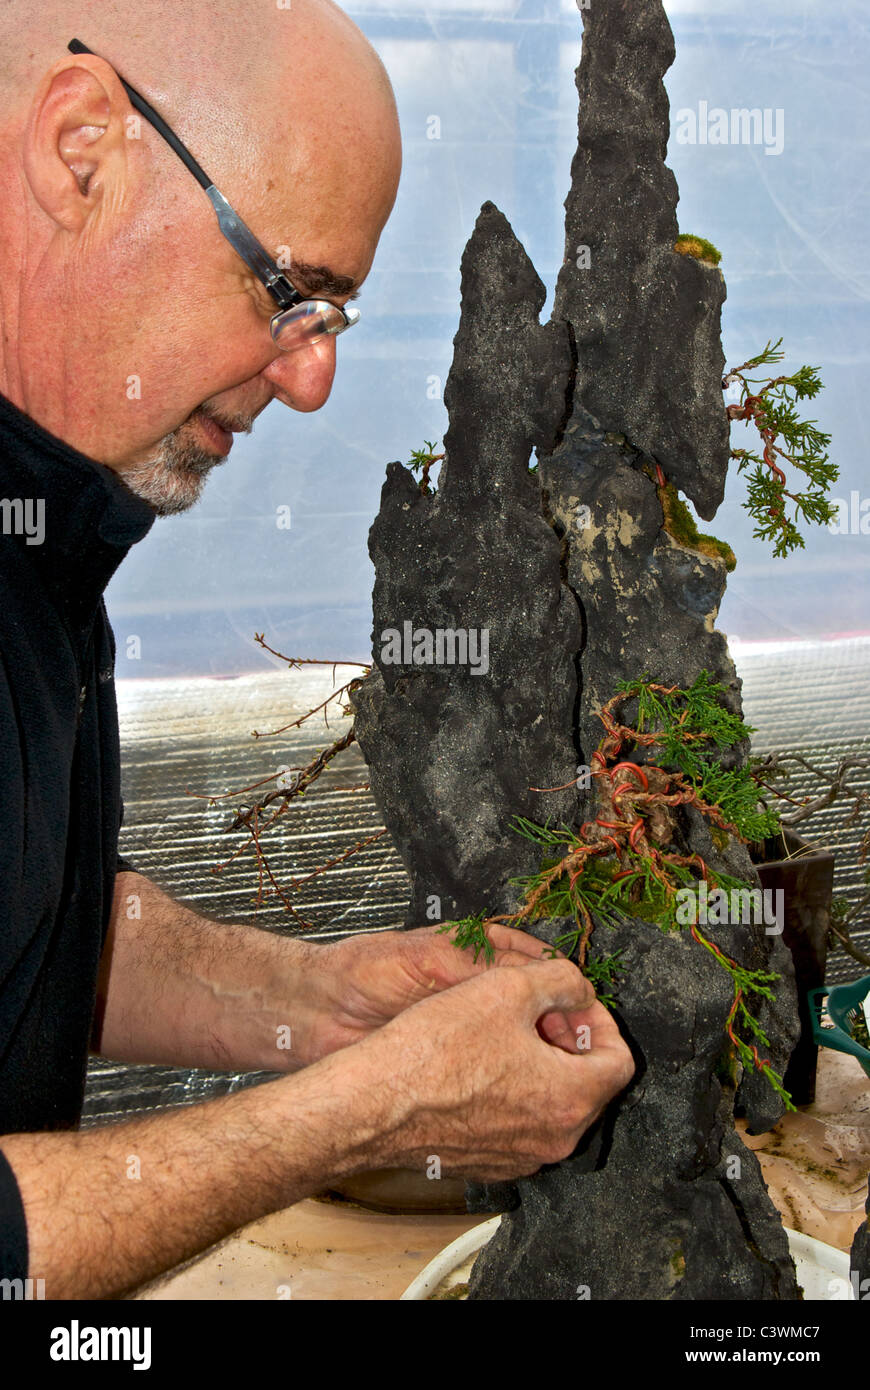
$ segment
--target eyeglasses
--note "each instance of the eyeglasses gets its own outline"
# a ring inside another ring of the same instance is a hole
[[[261,244],[170,127],[149,103],[116,72],[134,108],[139,111],[170,146],[198,181],[214,207],[221,232],[276,302],[280,310],[270,321],[271,336],[280,350],[288,352],[311,346],[326,336],[335,336],[358,322],[360,315],[358,310],[338,306],[325,299],[304,297],[293,285],[282,269]],[[98,56],[75,38],[67,46],[71,53]]]

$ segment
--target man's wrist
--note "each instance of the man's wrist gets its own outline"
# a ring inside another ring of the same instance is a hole
[[[264,1070],[295,1071],[318,1062],[326,1056],[321,1040],[335,1010],[334,993],[332,986],[332,958],[324,947],[296,938],[272,938],[277,949],[270,973],[270,981],[264,1005],[274,1019],[274,1042],[267,1040],[266,1047],[275,1049],[273,1057],[264,1060]]]
[[[410,1090],[402,1085],[380,1039],[372,1035],[349,1047],[330,1054],[288,1080],[288,1100],[293,1116],[303,1112],[312,1133],[317,1133],[324,1146],[322,1170],[328,1177],[340,1177],[373,1168],[394,1166],[403,1162],[415,1106]]]

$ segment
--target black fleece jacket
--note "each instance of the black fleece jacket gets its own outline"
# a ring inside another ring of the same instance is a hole
[[[114,640],[103,601],[104,588],[131,546],[148,532],[156,514],[108,469],[54,438],[0,395],[0,1134],[74,1128],[80,1120],[100,954],[109,924],[121,817],[119,738],[114,686]],[[0,1139],[0,1277],[23,1278],[27,1273],[27,1234],[20,1193]]]

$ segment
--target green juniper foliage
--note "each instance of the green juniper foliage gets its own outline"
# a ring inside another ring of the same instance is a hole
[[[779,826],[779,816],[772,810],[759,807],[759,789],[750,767],[724,768],[715,754],[748,739],[755,730],[720,702],[727,689],[703,669],[690,688],[667,694],[652,689],[648,673],[641,680],[619,683],[618,690],[637,699],[637,731],[659,733],[657,743],[661,748],[660,764],[675,768],[687,777],[703,801],[718,808],[724,819],[735,826],[741,838],[748,841],[760,840],[775,833]]]
[[[420,490],[427,495],[435,495],[437,490],[429,483],[429,469],[442,455],[437,454],[434,442],[426,440],[423,448],[414,450],[408,465],[413,473],[420,472]]]
[[[612,900],[613,875],[619,867],[613,859],[605,862],[597,858],[590,861],[571,887],[566,873],[555,879],[538,902],[533,918],[575,917],[580,906],[596,914],[600,921],[611,926],[618,924],[625,915]],[[581,842],[576,832],[564,825],[557,829],[550,827],[549,820],[543,827],[518,815],[513,818],[511,829],[525,838],[549,848],[562,844],[568,853]],[[542,859],[537,873],[509,879],[510,884],[522,889],[526,899],[542,884],[548,871],[563,861],[565,854],[548,854]],[[580,931],[566,934],[574,939],[572,948],[576,947]]]
[[[782,1075],[774,1070],[768,1061],[757,1058],[757,1045],[769,1047],[769,1040],[757,1019],[751,1013],[743,1000],[748,991],[773,1001],[776,997],[770,985],[780,978],[778,974],[759,970],[751,971],[726,958],[695,928],[695,936],[700,942],[728,972],[732,979],[735,1003],[732,1007],[732,1017],[741,1022],[755,1039],[755,1044],[748,1043],[738,1035],[730,1025],[727,1030],[729,1037],[735,1045],[741,1062],[746,1068],[755,1067],[763,1072],[771,1086],[782,1098],[787,1110],[797,1111],[790,1094],[784,1088]]]
[[[670,892],[654,872],[651,860],[640,852],[628,850],[627,854],[632,861],[633,871],[624,877],[614,878],[621,867],[613,854],[590,859],[582,873],[571,882],[567,872],[555,879],[538,902],[535,917],[575,917],[581,903],[597,923],[612,927],[632,917],[656,923],[664,931],[682,929],[683,924],[677,920],[675,892]],[[518,834],[544,845],[563,843],[569,850],[583,843],[578,833],[565,826],[557,830],[535,824],[516,815],[512,827]],[[564,856],[543,858],[537,873],[511,879],[510,884],[523,888],[526,899],[543,883],[549,870],[556,866]],[[720,889],[726,892],[749,888],[748,884],[725,873],[716,873],[708,869],[709,890]],[[672,888],[695,886],[699,879],[686,865],[668,864],[667,869]],[[578,925],[560,937],[560,948],[570,955],[579,943],[583,930]]]
[[[746,371],[783,361],[782,337],[774,344],[768,342],[763,351],[726,375],[725,382],[740,381],[742,390],[739,405],[727,407],[730,418],[756,424],[764,446],[761,453],[745,449],[731,449],[731,456],[738,461],[738,472],[747,472],[747,496],[744,506],[757,523],[753,534],[757,539],[774,542],[774,556],[781,557],[806,544],[797,524],[801,518],[808,523],[825,524],[837,515],[826,494],[839,475],[838,467],[829,461],[827,450],[831,437],[817,428],[817,422],[800,420],[796,403],[814,398],[823,387],[816,367],[804,366],[791,375],[756,380],[745,376]],[[782,463],[788,463],[805,474],[810,486],[803,492],[790,491],[786,484]],[[788,501],[794,505],[793,518],[786,514]]]
[[[692,863],[679,863],[680,854],[662,849],[653,856],[625,834],[622,846],[601,850],[601,843],[568,826],[541,825],[515,814],[511,829],[540,847],[542,855],[537,872],[510,879],[522,892],[524,905],[511,918],[516,926],[543,918],[570,918],[575,924],[556,939],[549,953],[575,954],[608,1008],[615,1003],[621,953],[583,960],[580,954],[592,927],[613,927],[634,917],[658,925],[664,932],[684,929],[689,923],[677,919],[677,891],[700,882]],[[643,765],[647,773],[664,781],[678,773],[707,807],[735,827],[740,840],[761,839],[775,832],[780,822],[775,810],[759,809],[759,787],[747,767],[723,768],[721,753],[748,739],[753,729],[720,702],[727,689],[704,669],[688,689],[656,690],[649,677],[619,684],[618,692],[637,706],[634,726],[624,725],[621,744],[630,743],[631,731],[655,738],[643,747],[660,749],[659,755]],[[790,1110],[794,1108],[778,1074],[757,1052],[769,1042],[745,1001],[750,994],[773,1000],[772,984],[779,976],[763,970],[750,970],[728,957],[692,923],[692,935],[731,977],[735,998],[726,1029],[742,1063],[762,1071]],[[482,950],[489,964],[494,957],[486,930],[487,914],[482,912],[456,923],[444,923],[441,932],[456,927],[455,944],[475,949],[475,962]],[[730,893],[751,888],[750,884],[704,865],[709,890]],[[645,803],[639,800],[633,814],[643,815]],[[741,1024],[750,1042],[733,1031]],[[631,757],[622,747],[616,757]],[[591,843],[601,852],[589,853]]]
[[[445,922],[438,927],[438,933],[445,933],[455,929],[454,943],[459,949],[472,949],[475,964],[482,953],[488,966],[493,963],[495,953],[494,949],[483,924],[487,914],[483,911],[466,918],[453,922]]]
[[[622,973],[621,967],[623,950],[609,955],[587,959],[584,972],[595,988],[598,1000],[605,1008],[612,1009],[616,1004],[615,996],[611,991],[615,988]],[[570,956],[569,945],[573,932],[557,938],[550,953],[553,958],[560,949]]]

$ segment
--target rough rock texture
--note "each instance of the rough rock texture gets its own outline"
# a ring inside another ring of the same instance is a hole
[[[617,431],[661,464],[666,475],[691,498],[703,518],[711,519],[722,499],[729,454],[729,428],[722,406],[720,384],[725,363],[719,335],[719,312],[726,293],[720,272],[672,249],[678,236],[676,179],[664,163],[669,133],[669,102],[661,79],[674,59],[673,37],[660,0],[604,0],[584,10],[584,42],[577,83],[580,100],[578,148],[572,166],[572,184],[566,203],[566,257],[557,287],[554,316],[572,325],[580,364],[577,398],[606,430]],[[703,227],[681,229],[703,234]]]
[[[563,541],[564,578],[577,598],[583,614],[582,687],[578,711],[578,736],[582,760],[588,762],[604,731],[596,712],[615,692],[618,681],[647,673],[654,680],[686,687],[705,669],[714,673],[727,690],[726,704],[740,715],[740,683],[723,634],[713,627],[726,584],[725,561],[684,547],[663,528],[663,514],[649,461],[620,437],[598,431],[582,407],[577,407],[559,448],[539,463],[545,511]],[[778,939],[754,938],[749,929],[741,960],[756,969],[768,960],[785,978],[776,1001],[756,1010],[766,1030],[781,1039],[780,1056],[785,1062],[796,1040],[791,956]],[[702,817],[689,813],[688,846],[712,865],[756,886],[758,881],[745,847],[733,840],[725,852],[716,851]],[[737,1100],[748,1115],[750,1133],[766,1132],[781,1115],[781,1103],[766,1079],[753,1073],[744,1077]],[[725,765],[746,761],[748,745],[722,755]]]
[[[603,725],[593,712],[614,694],[619,679],[634,679],[643,672],[685,687],[704,668],[715,672],[732,691],[729,706],[738,712],[740,686],[722,633],[713,628],[727,578],[724,561],[681,546],[663,527],[663,514],[654,481],[641,470],[646,459],[622,439],[596,430],[581,408],[568,425],[561,447],[539,465],[548,515],[567,543],[566,582],[581,600],[585,618],[580,743],[587,757],[602,737]]]
[[[786,1236],[770,1202],[757,1159],[734,1132],[729,1090],[721,1084],[722,1054],[721,1031],[732,993],[724,972],[713,972],[688,934],[670,934],[637,921],[606,931],[606,950],[624,950],[618,1013],[634,1052],[639,1071],[628,1093],[582,1141],[574,1158],[518,1183],[519,1203],[474,1265],[469,1297],[481,1299],[606,1300],[782,1299],[798,1297]],[[724,949],[736,949],[741,928],[718,927],[715,935]]]
[[[445,395],[451,419],[437,495],[423,495],[413,475],[399,463],[389,465],[378,517],[370,532],[370,552],[375,564],[373,655],[377,669],[355,695],[355,727],[382,815],[412,879],[407,926],[462,916],[486,906],[493,912],[514,910],[517,900],[507,878],[537,869],[536,848],[509,828],[513,813],[535,817],[541,797],[528,788],[567,782],[576,763],[572,734],[577,693],[576,654],[580,644],[580,620],[576,600],[560,581],[560,541],[541,515],[539,487],[527,468],[532,445],[552,445],[571,378],[571,358],[564,326],[537,322],[546,291],[503,215],[490,204],[484,206],[462,262],[463,315]],[[407,622],[414,628],[484,630],[488,633],[488,665],[389,663],[383,659],[383,633]],[[572,788],[551,798],[553,814],[570,820],[579,795]]]
[[[661,79],[674,56],[671,35],[659,0],[603,0],[588,11],[580,73],[580,143],[567,208],[567,253],[551,324],[538,324],[544,289],[501,214],[485,205],[463,260],[462,312],[446,399],[450,420],[437,496],[424,496],[408,470],[391,463],[369,544],[377,572],[374,596],[374,671],[354,696],[357,732],[381,811],[412,878],[408,927],[430,920],[433,895],[441,918],[516,908],[509,878],[538,868],[538,851],[508,829],[513,814],[580,825],[589,809],[583,792],[530,790],[568,783],[602,737],[595,711],[625,675],[689,684],[705,667],[727,686],[730,708],[740,711],[740,684],[715,619],[725,584],[725,564],[677,543],[664,528],[655,464],[710,517],[721,499],[728,460],[728,431],[721,393],[721,274],[675,253],[677,184],[663,164],[669,111]],[[569,1160],[518,1183],[469,1187],[470,1209],[506,1211],[498,1236],[474,1267],[470,1298],[596,1299],[799,1298],[780,1218],[769,1200],[756,1160],[734,1133],[735,1073],[724,1028],[732,997],[730,979],[690,936],[634,921],[593,933],[593,955],[624,950],[616,1013],[637,1061],[637,1076]],[[790,958],[781,943],[757,925],[710,928],[721,948],[752,968],[768,962],[783,974],[775,1006],[761,1015],[771,1042],[763,1051],[782,1073],[798,1032]],[[385,661],[382,635],[407,621],[415,626],[490,629],[490,670]],[[701,817],[689,813],[680,833],[710,864],[752,881],[754,871],[741,844],[717,852]],[[771,1127],[783,1107],[765,1079],[746,1076],[736,1094],[756,1132]],[[574,249],[581,242],[591,246],[590,269],[577,268]],[[562,924],[549,921],[534,930],[551,941]],[[539,480],[527,472],[531,447],[538,446]]]
[[[474,1208],[510,1210],[497,1236],[475,1265],[469,1296],[486,1299],[781,1299],[799,1296],[780,1218],[770,1203],[757,1161],[735,1133],[723,1029],[733,995],[729,979],[688,935],[670,935],[636,922],[616,929],[597,927],[592,943],[601,954],[624,950],[622,978],[617,991],[618,1013],[635,1052],[639,1076],[593,1135],[586,1135],[577,1156],[528,1180],[471,1189]],[[551,458],[540,461],[542,488],[548,514],[563,537],[564,574],[583,611],[582,691],[577,719],[585,761],[603,734],[595,710],[614,692],[617,680],[645,672],[666,683],[690,684],[704,667],[729,688],[729,705],[739,713],[739,683],[723,636],[712,628],[726,579],[724,563],[679,546],[665,530],[656,488],[634,450],[594,429],[580,411]],[[764,1050],[781,1072],[798,1033],[791,958],[781,943],[750,925],[718,925],[712,935],[724,952],[755,968],[769,963],[782,974],[775,1003],[757,1011],[775,1047]],[[733,840],[724,855],[716,849],[700,814],[687,814],[685,842],[711,865],[755,883],[755,872],[745,848]],[[782,1104],[763,1076],[746,1075],[737,1094],[756,1133],[769,1128],[781,1114]],[[611,1241],[605,1234],[630,1230],[632,1239]],[[731,760],[743,760],[746,749],[736,749]]]

